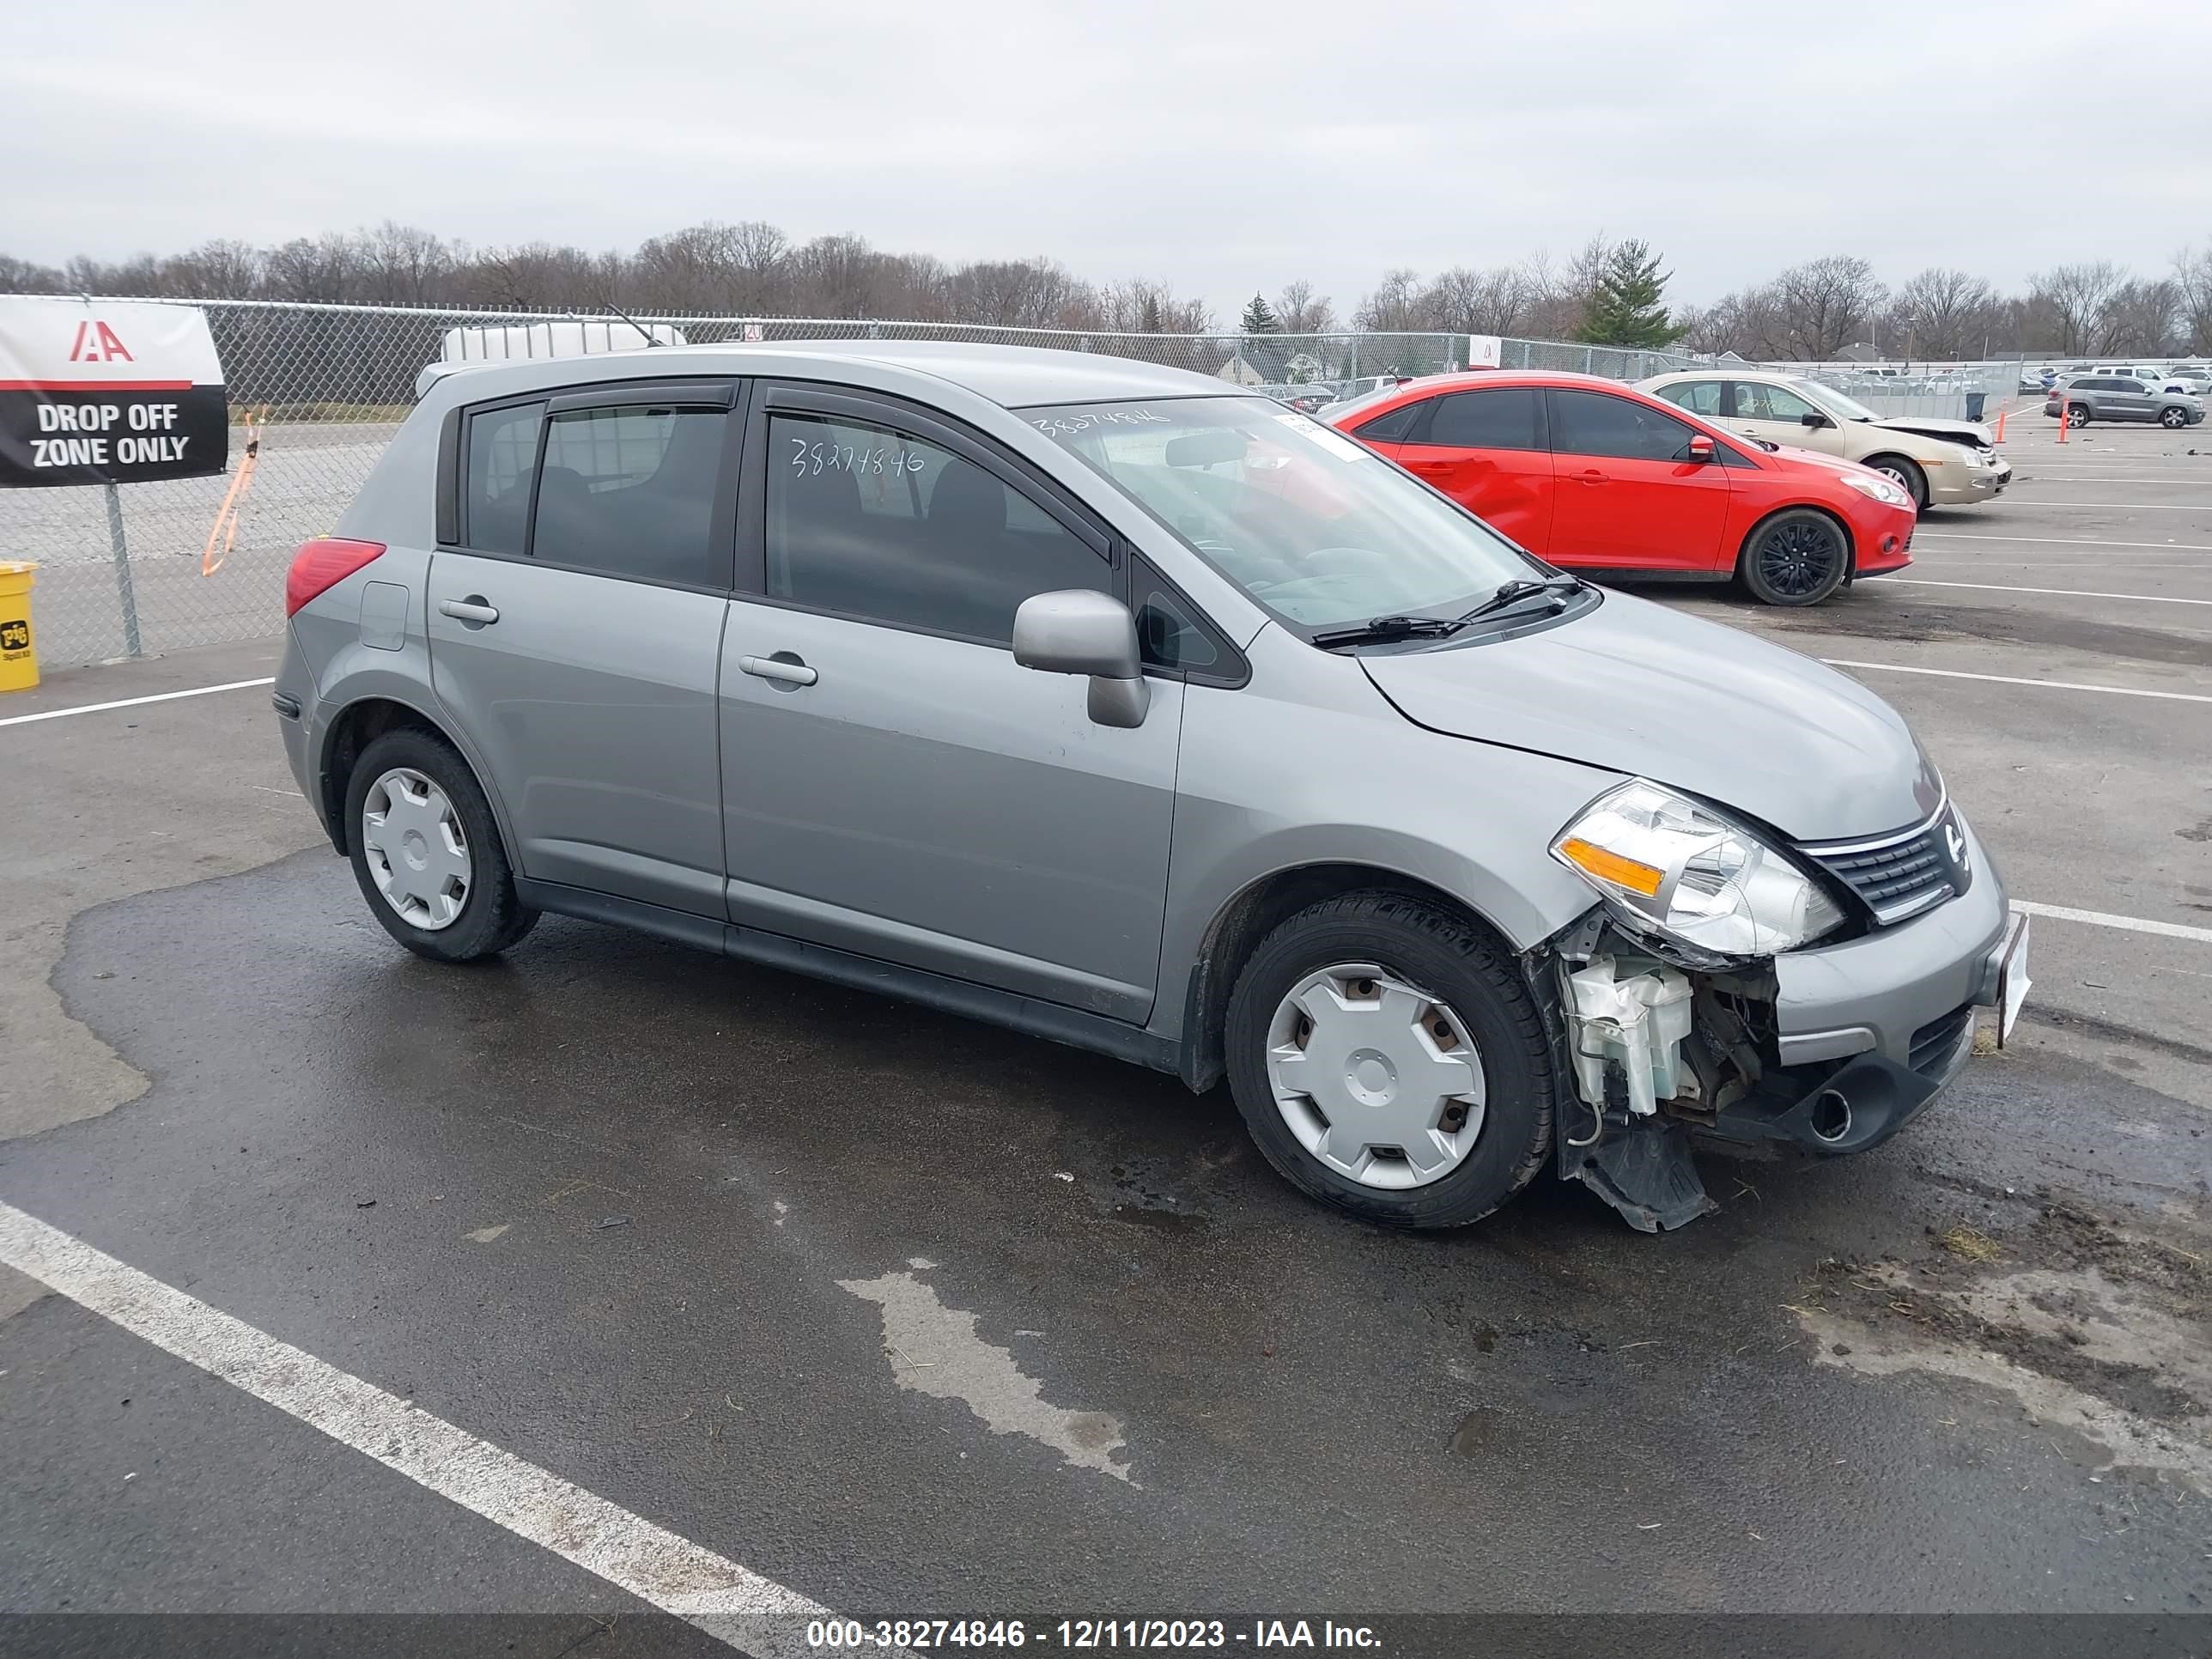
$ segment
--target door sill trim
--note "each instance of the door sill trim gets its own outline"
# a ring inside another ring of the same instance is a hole
[[[741,927],[653,904],[562,884],[516,878],[517,896],[530,908],[593,922],[625,927],[689,946],[902,1000],[1165,1073],[1178,1073],[1182,1044],[1121,1019],[750,927]]]

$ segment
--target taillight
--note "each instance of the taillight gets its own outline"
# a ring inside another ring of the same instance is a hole
[[[334,585],[373,562],[386,550],[386,544],[327,537],[311,541],[300,547],[288,572],[284,605],[288,617]]]

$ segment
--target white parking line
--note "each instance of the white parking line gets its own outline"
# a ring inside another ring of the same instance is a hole
[[[2166,596],[2154,596],[2023,586],[2008,584],[1993,584],[1941,581],[1890,575],[1878,575],[1862,579],[1861,586],[1879,582],[1893,582],[1935,587],[1969,589],[2145,602],[2173,603],[2212,605],[2212,599]]]
[[[2025,545],[2054,545],[2147,549],[2165,551],[2212,551],[2212,544],[2180,544],[2171,542],[2152,543],[2086,538],[2035,538],[1966,532],[1915,531],[1914,542],[1935,539],[1998,542]]]
[[[2212,927],[2196,927],[2015,900],[2009,907],[2014,911],[2034,916],[2212,944]]]
[[[2199,506],[2185,505],[2103,502],[2092,503],[2036,500],[2028,504],[2039,509],[2051,508],[2072,508],[2109,511],[2159,510],[2197,513],[2212,513],[2212,505]]]
[[[2212,487],[2212,467],[2160,476],[2126,475],[2100,471],[2067,472],[2023,472],[2013,480],[2012,489],[2027,483],[2050,482],[2084,482],[2144,483],[2171,485],[2184,483],[2201,483]]]
[[[274,684],[274,676],[103,702],[47,710],[27,714],[0,718],[1,727],[159,702]]]
[[[0,1203],[0,1261],[172,1354],[290,1415],[444,1498],[751,1655],[794,1659],[811,1654],[804,1633],[807,1620],[836,1616],[817,1603],[573,1485],[122,1262],[26,1212]]]
[[[1845,659],[1821,659],[1828,665],[1879,672],[1888,672],[2033,687],[2212,704],[2212,696],[2002,676],[1925,667]]]

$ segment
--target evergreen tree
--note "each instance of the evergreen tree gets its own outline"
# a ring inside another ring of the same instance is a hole
[[[1280,332],[1280,323],[1273,310],[1261,294],[1256,292],[1243,311],[1240,320],[1240,331],[1247,336]]]
[[[1686,329],[1672,322],[1661,298],[1671,274],[1659,270],[1660,256],[1641,240],[1631,240],[1616,245],[1607,256],[1588,303],[1585,318],[1573,337],[1585,343],[1644,349],[1662,349],[1681,337]]]
[[[1164,331],[1164,320],[1157,295],[1148,291],[1144,295],[1139,326],[1141,332],[1157,334]]]

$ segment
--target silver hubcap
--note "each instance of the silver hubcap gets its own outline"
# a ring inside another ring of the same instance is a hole
[[[472,878],[472,863],[456,810],[440,787],[422,773],[403,767],[385,773],[368,789],[362,809],[362,838],[366,860],[383,898],[403,921],[428,932],[451,926],[465,904]]]
[[[1272,1092],[1284,1122],[1305,1151],[1338,1174],[1368,1187],[1399,1190],[1431,1183],[1457,1168],[1475,1144],[1484,1119],[1485,1085],[1480,1056],[1460,1019],[1444,1003],[1370,963],[1334,965],[1303,979],[1280,1001],[1269,1030],[1267,1066]]]
[[[1909,498],[1917,499],[1914,485],[1909,474],[1901,469],[1892,465],[1876,469],[1903,489]]]

